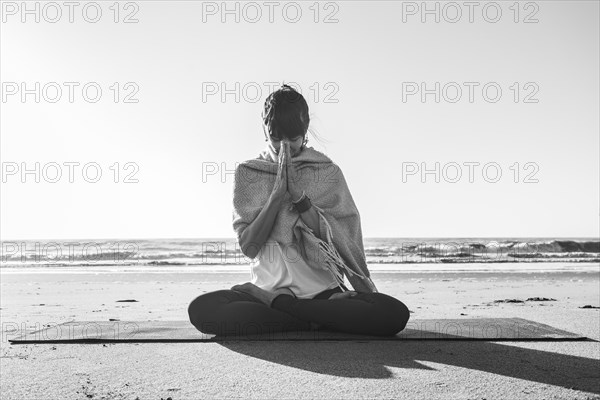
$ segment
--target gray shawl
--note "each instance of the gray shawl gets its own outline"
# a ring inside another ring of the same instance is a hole
[[[341,169],[326,155],[310,147],[306,148],[292,160],[300,172],[295,176],[288,176],[288,180],[295,180],[306,193],[320,217],[320,229],[319,238],[314,235],[312,230],[303,222],[299,214],[294,210],[288,192],[283,202],[276,218],[269,238],[274,240],[284,249],[288,246],[295,246],[310,267],[329,270],[333,274],[341,288],[345,275],[356,292],[377,292],[366,263],[359,211],[354,202]],[[233,194],[233,227],[239,241],[242,232],[258,215],[272,192],[278,168],[277,157],[268,146],[257,158],[244,161],[236,167]]]

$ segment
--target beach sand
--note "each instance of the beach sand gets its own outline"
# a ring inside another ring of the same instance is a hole
[[[371,273],[379,291],[398,298],[407,305],[413,318],[435,318],[520,317],[586,336],[597,341],[571,342],[461,342],[439,341],[260,342],[183,343],[61,344],[10,345],[8,339],[17,335],[6,330],[18,326],[21,332],[68,321],[117,320],[186,320],[189,301],[204,292],[227,288],[249,280],[249,273],[119,272],[52,271],[38,272],[16,269],[2,271],[0,316],[3,328],[0,359],[2,399],[85,399],[292,398],[302,398],[539,399],[600,399],[600,308],[579,308],[586,305],[600,306],[600,269],[593,272],[481,272]],[[494,303],[495,299],[526,299],[534,297],[553,298],[557,301],[526,301],[522,303]],[[133,299],[138,302],[116,302]]]

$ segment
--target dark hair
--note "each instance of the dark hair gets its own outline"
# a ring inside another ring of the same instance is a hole
[[[270,135],[276,138],[281,139],[285,137],[290,139],[306,135],[310,122],[308,106],[306,101],[302,95],[289,85],[283,84],[280,88],[269,95],[265,101],[262,115],[264,124],[268,127]]]

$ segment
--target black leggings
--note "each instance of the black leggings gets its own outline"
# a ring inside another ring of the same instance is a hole
[[[350,298],[327,300],[332,294],[342,292],[339,287],[321,292],[312,299],[297,299],[290,295],[284,294],[277,296],[270,307],[248,294],[232,290],[219,290],[200,295],[189,304],[188,312],[191,323],[201,332],[218,335],[237,335],[241,336],[251,333],[270,333],[280,331],[301,331],[319,329],[358,334],[382,336],[394,335],[404,329],[409,319],[409,310],[401,301],[382,293],[360,293]]]

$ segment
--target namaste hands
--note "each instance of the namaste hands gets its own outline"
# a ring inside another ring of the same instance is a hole
[[[272,196],[277,200],[281,201],[287,192],[290,194],[292,201],[298,200],[302,194],[302,189],[298,184],[298,177],[300,176],[300,172],[292,160],[289,141],[282,139],[279,154],[279,158],[278,171],[272,193]]]

